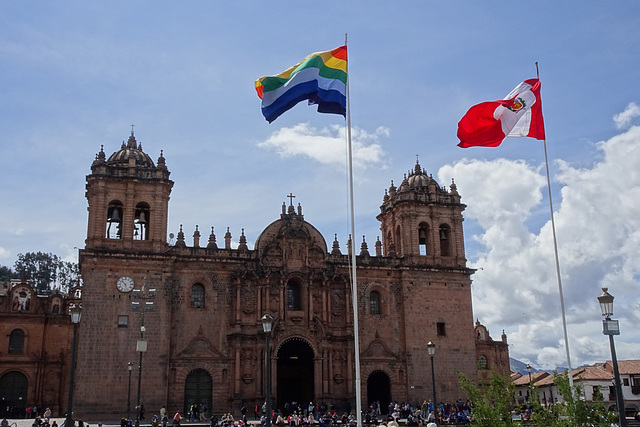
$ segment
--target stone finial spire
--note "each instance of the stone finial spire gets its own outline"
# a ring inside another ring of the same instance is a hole
[[[248,251],[248,249],[246,237],[244,233],[244,228],[242,228],[241,235],[239,241],[238,251],[239,250],[244,251]]]
[[[211,233],[209,237],[207,248],[208,249],[217,249],[216,238],[214,232],[214,228],[212,225],[211,229]]]
[[[230,232],[229,227],[227,227],[227,230],[224,237],[225,241],[225,249],[231,249],[231,242],[232,236]]]
[[[128,139],[126,146],[127,148],[134,149],[134,150],[139,148],[138,147],[136,139],[134,135],[133,128],[132,129],[131,134]]]
[[[178,233],[177,238],[176,245],[174,246],[181,247],[186,247],[185,238],[183,230],[183,226],[184,225],[180,224],[180,229]]]
[[[391,180],[391,184],[389,190],[389,196],[390,198],[394,198],[396,194],[396,190],[397,190],[394,184],[394,182],[395,181]]]
[[[365,239],[365,237],[363,234],[363,240],[361,246],[360,256],[370,256],[368,249],[368,246]]]
[[[331,255],[341,255],[341,253],[339,243],[337,238],[337,234],[336,232],[334,239],[332,248]]]
[[[198,248],[199,246],[199,242],[201,234],[200,233],[198,229],[198,225],[196,225],[195,231],[193,235],[193,246],[194,248]]]
[[[376,241],[375,246],[376,257],[381,257],[382,255],[382,243],[380,240],[379,236],[378,236]]]
[[[348,238],[347,245],[347,254],[351,255],[352,251],[352,238],[350,233]]]
[[[457,189],[457,185],[456,185],[454,180],[452,177],[452,181],[450,186],[450,190],[452,194],[457,195],[458,195]]]
[[[158,168],[166,170],[167,168],[165,159],[163,155],[163,150],[161,150],[160,155],[158,158],[157,162],[157,166]]]

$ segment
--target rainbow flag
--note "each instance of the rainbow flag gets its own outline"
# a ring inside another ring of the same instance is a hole
[[[346,115],[347,52],[346,46],[342,46],[329,51],[313,53],[296,65],[277,75],[262,77],[255,82],[255,87],[258,95],[262,100],[262,112],[267,121],[271,123],[282,114],[303,100],[308,100],[309,105],[318,105],[317,112]]]

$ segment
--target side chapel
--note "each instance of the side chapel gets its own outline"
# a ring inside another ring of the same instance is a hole
[[[348,250],[358,250],[357,268],[362,408],[378,400],[384,413],[389,402],[421,402],[433,396],[431,369],[426,343],[435,342],[435,386],[439,402],[465,398],[458,386],[458,370],[475,379],[483,368],[509,373],[506,335],[493,346],[485,328],[479,334],[473,320],[470,269],[465,256],[461,197],[453,181],[447,190],[417,163],[397,187],[392,183],[382,199],[379,216],[381,235],[370,250],[364,236],[358,248],[349,241],[343,250],[336,235],[331,243],[304,217],[301,205],[283,204],[249,250],[243,229],[235,245],[228,227],[220,243],[213,227],[202,232],[197,226],[188,240],[181,225],[175,242],[167,243],[169,201],[173,183],[161,150],[156,163],[145,153],[132,132],[127,141],[109,157],[101,147],[86,178],[88,221],[86,245],[80,252],[80,265],[84,283],[82,295],[83,318],[79,331],[74,413],[122,416],[129,400],[133,409],[138,401],[136,384],[141,384],[140,401],[150,415],[166,405],[168,412],[183,411],[192,403],[203,404],[210,413],[237,412],[244,402],[249,409],[265,400],[265,338],[259,318],[268,313],[275,319],[270,339],[272,398],[276,408],[283,408],[286,402],[324,402],[338,409],[355,408],[354,341]],[[128,365],[133,362],[133,388]]]

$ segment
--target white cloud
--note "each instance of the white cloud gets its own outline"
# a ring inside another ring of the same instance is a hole
[[[614,116],[614,121],[618,129],[624,129],[629,125],[633,118],[640,116],[640,107],[636,104],[632,102],[626,107],[625,111]]]
[[[0,260],[8,260],[11,256],[11,252],[5,248],[4,247],[0,247]]]
[[[283,157],[291,157],[301,155],[309,157],[323,164],[332,165],[341,167],[345,165],[347,140],[345,127],[336,125],[329,128],[319,129],[311,126],[307,123],[300,123],[290,128],[284,127],[275,132],[265,141],[258,144],[259,147],[274,150]],[[352,128],[352,144],[354,168],[365,168],[370,165],[383,163],[384,152],[379,141],[382,137],[389,137],[389,130],[380,126],[375,132],[371,133],[359,128]]]
[[[566,360],[551,225],[550,219],[537,224],[531,214],[547,206],[544,170],[523,162],[502,159],[487,161],[465,159],[438,171],[442,183],[454,178],[464,202],[469,205],[465,217],[477,221],[482,230],[473,238],[485,248],[471,263],[474,268],[483,267],[474,276],[474,314],[498,335],[504,327],[508,335],[512,357],[533,360],[542,368],[552,369],[566,364]],[[636,358],[640,347],[637,343],[640,334],[634,326],[639,320],[640,295],[637,291],[640,284],[640,176],[636,161],[640,156],[640,127],[631,127],[628,131],[596,144],[603,156],[590,168],[575,168],[563,161],[557,161],[559,172],[556,178],[561,187],[561,200],[554,200],[556,228],[572,366],[610,359],[606,340],[601,333],[600,312],[596,299],[605,285],[616,298],[616,315],[625,331],[620,337],[619,359]]]

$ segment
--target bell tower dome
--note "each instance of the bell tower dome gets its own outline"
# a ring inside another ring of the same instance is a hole
[[[466,267],[466,262],[462,226],[463,218],[462,213],[466,206],[460,200],[456,185],[452,182],[449,190],[440,186],[432,176],[427,174],[417,160],[415,166],[404,178],[400,186],[396,188],[392,181],[380,207],[381,212],[376,218],[381,221],[382,243],[385,257],[393,255],[403,257],[411,264],[425,264],[452,267]]]
[[[142,144],[137,142],[132,128],[127,143],[123,141],[120,149],[107,158],[102,147],[91,166],[91,173],[86,178],[86,195],[88,202],[88,226],[86,248],[97,248],[117,250],[128,250],[157,252],[166,249],[167,244],[168,204],[173,183],[169,178],[169,173],[161,150],[156,166],[148,154],[142,150]]]

